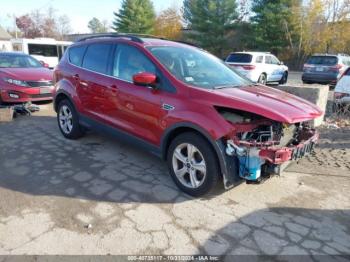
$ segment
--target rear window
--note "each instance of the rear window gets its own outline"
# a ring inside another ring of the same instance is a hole
[[[312,56],[307,62],[307,64],[320,65],[326,65],[330,66],[335,65],[338,63],[338,58],[334,56]]]
[[[86,50],[86,46],[76,46],[78,47],[73,47],[69,49],[69,57],[70,63],[74,64],[72,65],[80,66],[82,65],[83,57]]]
[[[108,63],[109,59],[110,50],[112,46],[111,44],[93,44],[88,47],[88,48],[84,57],[83,63],[83,67],[89,70],[100,73],[105,74],[107,74]]]
[[[248,54],[236,53],[229,55],[226,61],[226,62],[233,63],[251,63],[252,61],[252,55]]]

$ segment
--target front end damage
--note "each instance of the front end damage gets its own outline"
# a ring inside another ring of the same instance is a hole
[[[313,152],[315,145],[319,139],[319,135],[316,130],[311,128],[307,122],[301,123],[282,123],[267,119],[261,116],[255,114],[229,109],[218,109],[219,113],[232,125],[232,132],[224,138],[227,156],[236,159],[236,165],[234,165],[240,178],[252,183],[257,183],[274,174],[279,174],[281,165],[292,160],[297,160]]]

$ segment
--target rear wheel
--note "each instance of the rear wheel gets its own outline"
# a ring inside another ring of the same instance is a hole
[[[216,185],[219,179],[219,167],[217,158],[215,153],[208,141],[199,135],[192,133],[184,133],[175,138],[172,142],[168,150],[167,163],[173,180],[180,189],[191,196],[198,197],[202,196],[210,192]]]
[[[69,100],[65,99],[66,100],[62,100],[59,104],[58,109],[57,119],[60,130],[64,137],[74,140],[80,138],[84,135],[84,131],[82,127],[80,126],[79,122],[79,118],[78,114],[73,105]]]
[[[265,73],[264,73],[262,74],[261,74],[258,80],[258,83],[265,85],[266,85],[267,81],[267,77]]]

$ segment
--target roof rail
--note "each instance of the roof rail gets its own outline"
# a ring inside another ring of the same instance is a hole
[[[143,41],[141,38],[131,34],[112,33],[103,33],[101,34],[95,34],[85,37],[82,38],[76,41],[77,42],[81,42],[92,39],[99,38],[129,38],[133,41],[139,43],[143,43]]]
[[[144,38],[154,38],[158,39],[167,40],[167,39],[151,35],[143,34],[138,34],[120,33],[103,33],[99,34],[95,34],[85,37],[82,38],[76,41],[77,42],[81,42],[92,39],[99,38],[128,38],[133,41],[139,43],[143,43],[145,42],[141,39]]]

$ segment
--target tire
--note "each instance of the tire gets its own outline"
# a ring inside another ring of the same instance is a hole
[[[57,120],[59,128],[63,136],[68,139],[75,140],[80,138],[84,136],[84,131],[82,127],[80,126],[78,113],[73,105],[69,100],[65,99],[60,102],[58,106]]]
[[[288,79],[288,72],[287,71],[285,72],[284,73],[281,80],[279,82],[280,85],[283,85],[287,83]]]
[[[169,170],[172,178],[176,185],[184,192],[194,197],[199,197],[208,194],[217,184],[220,177],[220,169],[216,154],[207,140],[198,134],[192,133],[185,133],[176,137],[171,143],[168,149],[167,160]],[[189,150],[193,151],[192,157],[188,157]]]
[[[267,76],[264,72],[263,74],[261,74],[258,80],[258,84],[259,83],[263,85],[266,85],[267,83]]]
[[[302,84],[313,84],[313,83],[309,81],[303,81],[305,80],[301,81],[304,83]]]

